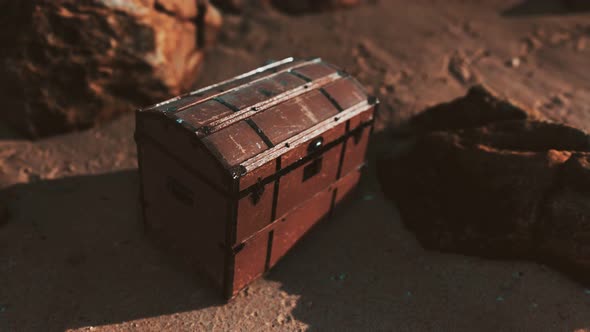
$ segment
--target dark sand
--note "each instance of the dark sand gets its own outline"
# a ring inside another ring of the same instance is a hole
[[[103,127],[31,143],[8,136],[0,141],[0,210],[7,208],[11,216],[4,225],[0,219],[0,331],[129,331],[194,331],[198,330],[243,331],[277,330],[356,331],[567,331],[590,330],[590,291],[554,271],[534,263],[496,261],[424,251],[401,223],[394,205],[381,197],[372,166],[363,180],[357,199],[308,235],[267,277],[254,283],[230,304],[224,304],[206,281],[159,252],[143,236],[138,225],[136,159],[133,137],[133,119],[131,114]],[[290,18],[276,12],[251,14],[246,18],[226,16],[225,31],[218,46],[210,52],[198,86],[209,84],[258,66],[267,60],[291,56],[319,56],[345,67],[378,94],[383,103],[380,129],[388,123],[398,123],[427,106],[462,95],[469,84],[480,81],[518,100],[551,119],[590,129],[590,14],[568,14],[552,1],[480,1],[436,0],[380,1],[378,5],[351,10]],[[371,159],[394,143],[377,134],[372,147]],[[453,73],[448,70],[452,58]]]

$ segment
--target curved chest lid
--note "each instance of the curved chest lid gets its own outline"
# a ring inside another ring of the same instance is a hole
[[[370,100],[365,90],[356,80],[337,68],[319,59],[307,60],[298,60],[288,58],[225,81],[155,105],[144,111],[162,112],[170,119],[182,124],[185,129],[193,131],[211,151],[228,169],[241,165],[249,170],[255,168],[263,161],[279,156],[287,147],[294,148],[305,134],[324,131],[370,108],[377,100]]]

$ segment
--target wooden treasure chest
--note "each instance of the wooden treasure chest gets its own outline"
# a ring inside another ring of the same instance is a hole
[[[136,118],[136,135],[141,183],[141,198],[143,219],[148,231],[162,242],[170,244],[195,261],[198,265],[229,298],[268,270],[318,221],[329,214],[351,191],[358,182],[372,128],[374,112],[378,101],[368,95],[358,82],[344,72],[320,59],[300,60],[289,58],[268,65],[226,81],[169,100],[138,111]]]

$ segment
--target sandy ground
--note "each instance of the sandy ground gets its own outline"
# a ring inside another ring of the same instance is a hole
[[[403,227],[394,205],[381,195],[371,166],[354,201],[343,208],[334,218],[318,226],[265,278],[257,281],[230,303],[225,305],[205,280],[154,248],[142,233],[138,223],[136,155],[133,139],[133,119],[131,114],[103,127],[35,142],[22,141],[5,132],[0,144],[0,215],[9,217],[0,219],[0,331],[129,331],[185,331],[208,330],[231,331],[289,330],[346,331],[575,331],[590,328],[590,290],[541,265],[524,262],[501,262],[425,251]],[[380,125],[397,124],[424,107],[463,94],[470,84],[483,81],[506,95],[514,96],[545,117],[590,130],[590,14],[568,14],[552,1],[491,1],[381,0],[378,4],[349,11],[292,17],[272,12],[227,17],[220,44],[210,52],[198,86],[202,86],[258,66],[266,60],[291,56],[319,56],[345,67],[371,88],[383,101]],[[370,155],[372,160],[395,143],[382,134],[375,136]]]

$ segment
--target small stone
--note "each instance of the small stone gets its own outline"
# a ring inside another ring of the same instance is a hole
[[[55,167],[51,167],[47,173],[45,174],[45,178],[48,179],[55,179],[57,176],[59,172],[59,168]]]
[[[503,296],[498,296],[496,299],[497,302],[503,302],[505,300]]]
[[[368,193],[363,196],[363,200],[368,201],[374,200],[375,196],[373,194],[369,193]]]
[[[590,295],[590,289],[585,289],[584,292],[586,295]]]
[[[514,68],[518,68],[520,66],[521,62],[520,58],[516,57],[514,57],[508,62],[508,66]]]
[[[472,83],[475,79],[474,75],[472,72],[470,66],[470,61],[464,53],[460,52],[455,52],[449,61],[448,68],[449,73],[458,81],[463,84]]]
[[[277,318],[277,323],[282,325],[283,324],[287,321],[287,319],[285,315],[283,314],[279,314]]]

